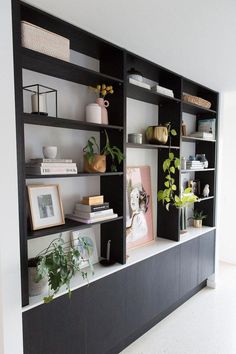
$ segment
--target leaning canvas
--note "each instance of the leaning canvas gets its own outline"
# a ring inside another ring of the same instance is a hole
[[[150,170],[150,166],[142,166],[138,167],[127,167],[127,180],[126,203],[126,236],[127,250],[141,246],[153,241],[154,240],[153,227],[152,204],[151,181]]]

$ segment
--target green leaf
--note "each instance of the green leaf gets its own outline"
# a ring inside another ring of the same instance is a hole
[[[179,170],[180,164],[180,159],[179,158],[175,158],[175,163],[174,161],[175,168],[178,168]]]
[[[175,129],[171,129],[170,133],[174,136],[178,135],[177,134],[177,133]]]
[[[176,185],[174,183],[171,188],[172,188],[172,190],[176,191],[177,189]]]
[[[174,155],[171,151],[169,154],[169,159],[172,161],[174,159]]]
[[[163,184],[168,188],[170,187],[169,181],[167,181]]]
[[[163,162],[163,170],[165,173],[167,169],[168,170],[170,165],[170,161],[171,160],[167,159]]]
[[[175,174],[175,170],[174,166],[171,166],[170,168],[170,172],[174,174]]]

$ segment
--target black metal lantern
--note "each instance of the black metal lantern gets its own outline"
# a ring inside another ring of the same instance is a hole
[[[30,85],[23,87],[24,99],[24,111],[33,114],[37,114],[47,116],[49,115],[57,117],[57,90],[54,89],[43,85],[37,84],[33,84],[35,85]],[[30,100],[27,96],[27,93],[30,93]]]

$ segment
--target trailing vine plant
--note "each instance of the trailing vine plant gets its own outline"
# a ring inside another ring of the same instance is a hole
[[[199,198],[192,193],[192,188],[187,188],[179,194],[177,194],[177,190],[178,190],[175,179],[176,170],[180,170],[180,159],[174,155],[171,151],[171,136],[176,136],[177,134],[175,130],[171,128],[170,122],[168,127],[169,137],[169,141],[170,141],[168,157],[163,163],[163,169],[164,173],[166,173],[165,177],[164,188],[158,191],[158,202],[162,202],[168,212],[171,205],[177,208],[181,208],[197,201]]]

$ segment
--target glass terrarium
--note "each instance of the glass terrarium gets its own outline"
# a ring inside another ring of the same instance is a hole
[[[23,87],[23,95],[24,109],[24,113],[27,113],[39,115],[57,117],[58,112],[57,111],[57,90],[43,85],[37,84],[33,84],[35,85],[30,85]]]

